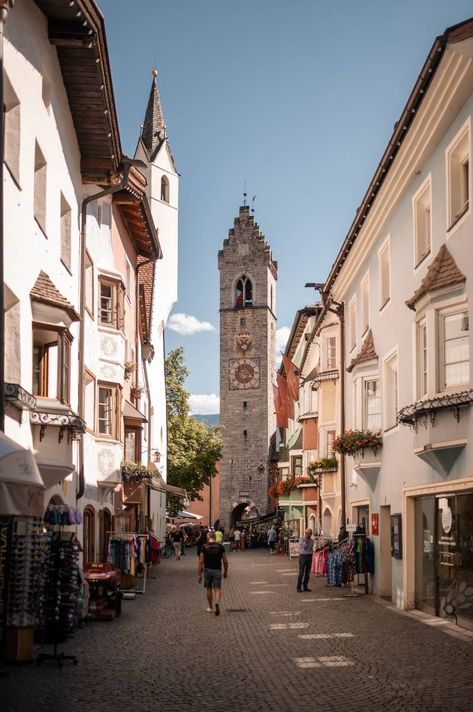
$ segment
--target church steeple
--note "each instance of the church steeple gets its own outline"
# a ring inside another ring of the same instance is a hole
[[[142,130],[141,138],[151,160],[154,155],[164,142],[166,138],[166,130],[159,91],[157,84],[157,78],[158,74],[157,70],[152,70],[152,76],[153,76],[150,94]]]

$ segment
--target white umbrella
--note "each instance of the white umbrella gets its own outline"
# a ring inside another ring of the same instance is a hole
[[[44,508],[43,495],[45,487],[35,460],[34,455],[30,450],[24,448],[2,433],[0,433],[0,515],[42,516]]]

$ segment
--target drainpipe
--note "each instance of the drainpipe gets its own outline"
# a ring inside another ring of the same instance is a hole
[[[147,464],[151,464],[151,434],[152,430],[151,423],[152,417],[151,406],[151,394],[149,384],[149,380],[147,368],[147,361],[143,358],[142,349],[141,350],[141,354],[143,365],[145,386],[148,404],[148,422],[146,426],[148,431],[148,436],[147,440],[148,444],[147,451]],[[152,258],[137,264],[135,271],[136,277],[135,293],[136,313],[136,321],[135,325],[136,337],[136,346],[138,345],[140,329],[139,318],[139,272],[140,268],[151,263],[156,261],[156,259]],[[137,348],[135,353],[138,353]]]
[[[89,204],[102,198],[113,194],[125,188],[128,182],[129,173],[132,166],[144,167],[143,162],[124,156],[121,163],[122,171],[117,175],[118,183],[87,197],[82,201],[81,212],[80,255],[80,312],[79,335],[79,369],[78,402],[78,416],[84,420],[84,394],[83,387],[85,332],[85,306],[86,284],[85,273],[87,208]],[[79,442],[79,456],[78,471],[79,477],[78,488],[76,492],[76,502],[83,496],[85,488],[84,463],[84,439],[82,435]]]
[[[345,433],[345,326],[344,305],[342,302],[338,307],[338,313],[340,324],[340,405],[341,409],[340,418],[340,422],[341,434]],[[346,526],[346,457],[342,452],[340,460],[341,488],[341,524],[345,529]]]
[[[4,433],[5,419],[5,328],[4,305],[4,180],[3,176],[4,170],[4,90],[4,66],[3,49],[4,27],[6,23],[9,9],[14,6],[14,0],[0,0],[0,110],[1,108],[0,117],[0,431]]]

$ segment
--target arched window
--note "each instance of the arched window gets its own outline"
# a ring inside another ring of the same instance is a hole
[[[169,203],[169,181],[167,177],[163,175],[161,179],[161,200],[167,203]]]
[[[94,562],[95,556],[95,512],[92,506],[86,506],[83,513],[83,549],[84,563]]]
[[[235,295],[235,307],[247,307],[253,305],[253,292],[252,283],[250,279],[244,275],[236,282]]]

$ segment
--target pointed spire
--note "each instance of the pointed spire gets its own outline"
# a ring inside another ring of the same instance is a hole
[[[150,94],[142,130],[141,137],[150,158],[162,144],[166,137],[166,130],[159,91],[157,84],[157,80],[158,72],[154,68],[151,73],[153,77]]]

